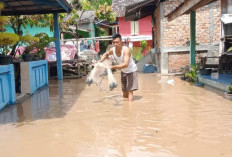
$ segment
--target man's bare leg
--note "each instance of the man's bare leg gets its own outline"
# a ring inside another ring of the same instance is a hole
[[[133,91],[129,91],[128,93],[128,97],[129,101],[133,101],[134,99],[133,95]]]
[[[128,98],[128,92],[123,92],[123,98]]]

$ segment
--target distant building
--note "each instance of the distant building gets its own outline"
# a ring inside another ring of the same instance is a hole
[[[118,25],[118,33],[120,33],[121,34],[124,41],[133,43],[133,46],[137,46],[136,47],[140,46],[140,41],[145,40],[147,41],[149,46],[153,45],[152,44],[152,22],[151,24],[152,17],[151,15],[146,17],[142,19],[131,21],[126,21],[125,17],[126,7],[128,5],[134,4],[141,1],[142,0],[113,0],[112,4],[113,10],[114,11],[117,13]]]

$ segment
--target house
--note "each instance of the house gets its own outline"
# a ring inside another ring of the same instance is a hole
[[[178,18],[183,16],[183,14],[190,14],[190,16],[192,20],[197,22],[197,19],[194,18],[195,10],[201,9],[208,5],[209,4],[213,5],[212,1],[213,2],[216,3],[220,5],[221,14],[217,19],[221,23],[220,28],[221,26],[221,31],[219,35],[220,38],[216,41],[221,43],[220,44],[218,59],[219,59],[218,71],[212,75],[205,75],[203,74],[199,76],[199,81],[210,86],[214,87],[214,88],[226,91],[225,95],[225,99],[226,98],[232,99],[228,96],[227,92],[231,90],[229,88],[231,85],[232,79],[232,50],[231,52],[232,44],[232,38],[231,40],[232,34],[232,1],[230,0],[221,0],[214,2],[216,0],[187,0],[189,1],[184,1],[182,4],[177,6],[175,10],[171,11],[166,17],[170,20],[174,20]],[[194,39],[194,27],[191,27],[191,38]],[[194,55],[194,52],[190,51],[192,57],[192,52]],[[195,23],[191,23],[192,26]],[[217,73],[217,77],[213,77],[216,75]]]
[[[140,45],[140,41],[145,40],[147,41],[149,46],[152,46],[152,25],[151,20],[152,22],[152,16],[150,15],[142,19],[130,21],[126,21],[125,17],[126,7],[127,5],[131,5],[141,1],[142,0],[113,0],[112,4],[113,10],[114,11],[117,13],[118,25],[118,34],[119,32],[122,36],[123,41],[131,43],[133,43],[133,48],[134,47],[139,47]],[[131,45],[132,47],[132,44],[130,44]]]
[[[79,16],[79,19],[77,20],[78,32],[81,36],[82,37],[86,37],[84,38],[91,37],[95,37],[95,30],[94,26],[95,20],[95,11],[91,11],[92,10],[88,11],[80,11],[78,12]]]
[[[154,52],[156,52],[157,64],[159,71],[163,74],[174,73],[178,73],[188,68],[191,61],[190,51],[190,36],[191,30],[190,28],[191,16],[188,14],[178,17],[170,21],[168,16],[171,12],[176,10],[183,2],[186,2],[186,0],[149,0],[145,1],[139,2],[137,4],[126,6],[126,19],[132,21],[136,19],[142,19],[151,16],[152,20],[153,40]],[[219,53],[220,29],[221,22],[220,20],[221,12],[220,1],[216,1],[196,10],[196,40],[197,44],[196,48],[197,56],[216,55]],[[197,59],[197,57],[193,59]]]

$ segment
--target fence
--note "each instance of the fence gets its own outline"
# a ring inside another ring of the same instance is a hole
[[[14,72],[14,68],[12,64],[8,65],[2,66],[0,66],[0,110],[8,104],[12,104],[16,103],[16,94],[15,89]]]
[[[46,60],[43,60],[39,61],[25,62],[21,63],[21,85],[22,93],[28,93],[33,94],[39,89],[49,84],[48,79],[48,63]]]

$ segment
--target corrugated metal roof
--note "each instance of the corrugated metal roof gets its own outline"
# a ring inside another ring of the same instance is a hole
[[[0,1],[4,3],[5,7],[2,11],[1,14],[2,15],[23,15],[42,14],[53,13],[70,12],[72,8],[70,4],[65,0],[0,0]]]

